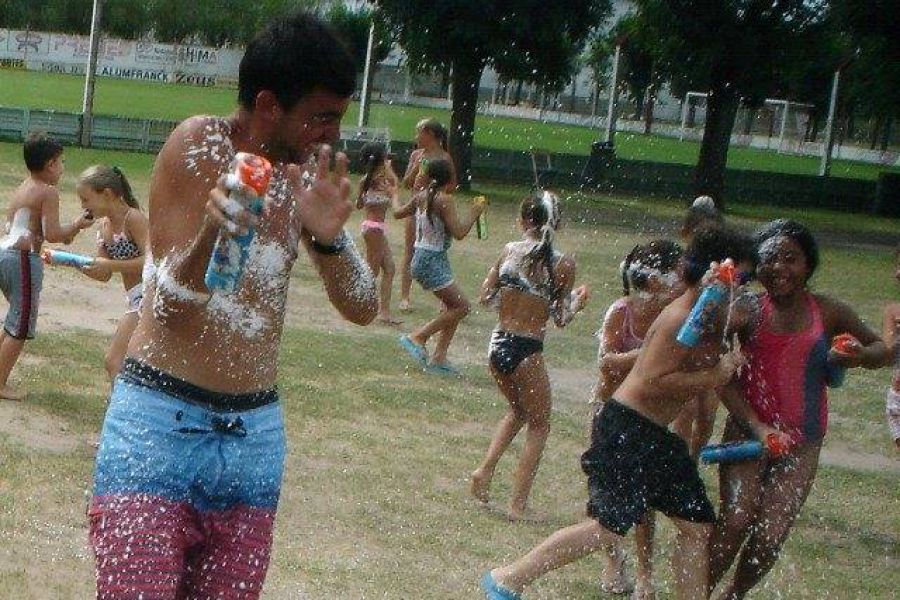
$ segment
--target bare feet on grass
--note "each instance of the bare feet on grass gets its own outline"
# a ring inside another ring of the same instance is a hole
[[[549,522],[549,518],[546,514],[534,511],[529,508],[516,508],[510,507],[507,513],[507,519],[511,522],[534,524],[541,524]]]
[[[8,385],[0,387],[0,398],[7,400],[16,401],[20,401],[24,400],[27,395],[25,391],[19,390]]]
[[[488,503],[490,499],[489,491],[490,485],[490,480],[480,471],[476,471],[472,473],[470,483],[470,494],[477,500],[482,503]]]
[[[626,572],[626,554],[622,548],[615,546],[607,551],[606,565],[603,570],[601,582],[601,590],[607,594],[626,594],[636,589],[635,585],[628,579]]]
[[[377,322],[382,325],[395,326],[402,324],[404,321],[397,319],[390,315],[379,315],[377,318]]]
[[[655,590],[652,581],[645,581],[638,578],[635,583],[634,591],[632,596],[632,600],[655,600]]]

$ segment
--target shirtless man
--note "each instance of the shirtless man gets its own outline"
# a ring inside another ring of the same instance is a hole
[[[331,31],[313,16],[297,13],[269,23],[248,45],[240,66],[237,111],[228,118],[192,117],[178,126],[159,153],[151,179],[149,201],[151,255],[160,260],[155,278],[148,283],[138,326],[131,339],[125,364],[114,386],[97,456],[93,500],[89,511],[91,540],[96,553],[97,598],[195,598],[258,599],[269,562],[275,513],[281,486],[285,449],[282,409],[274,386],[290,271],[302,244],[324,282],[329,299],[344,317],[357,324],[368,324],[376,315],[377,298],[372,274],[342,228],[352,210],[344,158],[332,172],[330,143],[338,139],[340,122],[356,83],[353,59]],[[258,218],[228,196],[224,176],[237,151],[259,154],[271,160],[274,170],[263,215]],[[217,235],[240,232],[249,226],[257,231],[243,275],[235,293],[210,293],[203,281]],[[309,160],[318,145],[317,167]]]
[[[71,224],[61,225],[59,221],[59,194],[57,186],[64,171],[63,148],[59,142],[42,134],[33,134],[25,141],[23,151],[25,163],[29,173],[13,194],[6,210],[6,232],[0,243],[0,288],[10,304],[0,341],[0,398],[21,401],[26,395],[8,385],[8,379],[26,341],[34,337],[43,277],[43,264],[39,258],[43,241],[69,243],[80,230],[90,226],[93,222],[89,215],[83,214]]]
[[[679,532],[673,560],[678,597],[687,600],[707,597],[707,540],[715,515],[685,442],[667,429],[685,403],[702,391],[722,386],[730,380],[741,360],[738,349],[727,353],[722,343],[727,311],[721,308],[715,312],[714,321],[694,349],[677,343],[676,336],[702,291],[701,280],[709,263],[731,258],[745,271],[752,267],[752,248],[747,238],[726,230],[711,230],[699,233],[685,254],[681,273],[688,289],[660,313],[646,334],[644,348],[622,385],[593,422],[591,447],[582,455],[582,467],[588,477],[589,499],[587,506],[588,519],[556,532],[517,561],[487,573],[481,583],[489,600],[515,600],[526,586],[544,574],[617,541],[652,508],[671,517]],[[727,406],[749,422],[762,437],[772,430],[747,417],[750,409],[737,403]]]

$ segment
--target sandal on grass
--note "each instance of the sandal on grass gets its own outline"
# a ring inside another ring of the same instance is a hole
[[[424,346],[414,343],[409,336],[403,335],[399,339],[400,344],[410,355],[417,362],[424,366],[427,364],[427,351]]]
[[[503,587],[495,580],[490,571],[487,571],[481,581],[481,587],[487,600],[522,600],[521,596],[508,589]]]

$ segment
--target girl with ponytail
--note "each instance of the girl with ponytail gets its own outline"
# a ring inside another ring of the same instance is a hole
[[[364,145],[360,150],[360,158],[366,173],[360,182],[356,207],[365,211],[365,218],[360,228],[365,243],[367,261],[376,279],[381,274],[379,296],[378,321],[388,325],[397,325],[403,322],[392,318],[390,306],[392,284],[395,271],[395,267],[386,233],[387,227],[385,218],[388,207],[397,201],[399,184],[398,178],[392,167],[383,144],[372,142]]]
[[[542,353],[547,323],[551,318],[558,327],[565,327],[584,306],[590,296],[586,285],[573,289],[576,267],[574,259],[554,249],[554,236],[560,221],[557,196],[545,191],[540,191],[522,201],[519,222],[524,238],[506,245],[495,265],[488,272],[480,298],[482,304],[497,304],[500,319],[492,335],[489,350],[489,368],[499,388],[510,405],[499,424],[482,463],[471,477],[471,494],[479,501],[487,503],[494,470],[501,457],[520,430],[526,426],[526,440],[514,478],[514,486],[507,513],[509,520],[534,520],[526,505],[548,434],[551,405],[550,385]]]
[[[448,147],[448,132],[440,122],[432,118],[427,118],[419,121],[416,126],[416,139],[417,149],[412,152],[402,183],[404,187],[411,190],[414,194],[425,189],[429,184],[429,179],[426,174],[428,164],[435,160],[444,160],[450,164],[450,175],[442,190],[450,194],[457,186],[456,174]],[[399,308],[402,312],[410,309],[409,299],[411,290],[412,276],[410,272],[410,266],[414,252],[415,232],[415,219],[407,218],[405,224],[405,237],[404,256],[401,268],[401,296]]]
[[[453,198],[444,191],[452,180],[453,174],[451,163],[446,160],[430,160],[425,171],[429,183],[404,206],[396,206],[394,214],[396,218],[413,217],[415,226],[414,251],[410,267],[411,274],[424,289],[433,293],[444,305],[439,315],[407,336],[402,336],[399,341],[406,351],[430,373],[448,375],[458,375],[458,370],[447,362],[447,351],[460,321],[467,315],[470,309],[469,304],[458,284],[454,280],[447,253],[452,238],[460,240],[467,235],[484,209],[484,201],[473,204],[469,217],[462,219],[458,217]],[[430,357],[426,348],[427,343],[434,334],[438,334],[438,340]]]
[[[80,269],[83,274],[98,281],[109,281],[113,273],[120,273],[125,291],[127,309],[118,326],[105,358],[105,366],[110,382],[114,379],[121,367],[129,340],[138,322],[138,310],[143,295],[142,276],[148,245],[148,222],[133,194],[130,184],[120,169],[114,166],[95,165],[82,172],[77,181],[76,192],[84,210],[90,212],[98,226],[96,256],[91,264]]]

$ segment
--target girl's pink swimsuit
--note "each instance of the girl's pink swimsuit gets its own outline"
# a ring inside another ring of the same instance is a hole
[[[604,317],[602,327],[596,334],[600,339],[600,344],[598,360],[606,353],[611,351],[625,353],[640,347],[643,343],[643,339],[639,337],[634,333],[633,324],[633,317],[628,297],[622,297],[615,301],[608,309]],[[603,333],[606,329],[613,316],[620,312],[624,312],[624,319],[622,328],[613,332],[616,338],[616,348],[607,348],[603,342]]]
[[[794,333],[778,333],[771,329],[772,302],[766,293],[761,299],[762,315],[760,328],[747,347],[748,363],[739,376],[747,401],[762,421],[790,435],[795,442],[816,442],[824,437],[827,426],[827,369],[828,341],[818,304],[810,293],[806,298],[812,322],[806,330]]]

